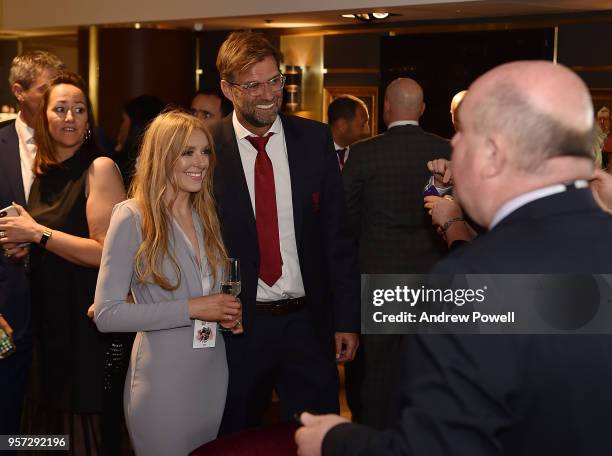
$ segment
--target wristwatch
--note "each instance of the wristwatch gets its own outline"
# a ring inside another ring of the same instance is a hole
[[[47,228],[44,228],[43,233],[39,242],[39,243],[42,247],[46,247],[46,245],[48,241],[52,236],[53,233],[51,229]]]

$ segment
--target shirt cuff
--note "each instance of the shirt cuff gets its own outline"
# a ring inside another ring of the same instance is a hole
[[[440,196],[443,196],[452,194],[453,186],[443,187],[441,187],[435,186],[435,180],[433,175],[432,175],[429,180],[427,185],[434,185]]]

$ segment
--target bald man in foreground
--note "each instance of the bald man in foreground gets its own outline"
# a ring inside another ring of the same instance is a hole
[[[612,335],[536,335],[420,335],[401,348],[406,370],[415,376],[401,385],[402,418],[395,427],[381,432],[350,423],[341,417],[301,414],[304,425],[296,434],[300,456],[420,455],[432,456],[471,455],[570,456],[612,454]],[[583,82],[567,68],[547,62],[517,62],[497,67],[474,82],[460,107],[461,125],[453,140],[453,173],[457,198],[475,221],[490,230],[470,244],[453,252],[433,270],[439,273],[610,273],[612,218],[597,206],[586,183],[594,171],[590,154],[594,115],[589,93]]]
[[[398,78],[390,83],[386,89],[383,106],[383,119],[388,128],[384,134],[352,144],[350,158],[342,171],[350,225],[357,240],[361,273],[380,274],[425,273],[446,253],[446,247],[437,234],[423,208],[423,186],[430,176],[427,166],[428,161],[438,158],[450,158],[450,141],[424,131],[418,124],[425,109],[423,90],[417,82],[408,78]],[[362,337],[362,352],[354,363],[346,366],[347,397],[354,421],[383,429],[395,421],[393,401],[390,394],[393,389],[390,385],[396,380],[398,352],[402,337],[398,335],[368,335]]]

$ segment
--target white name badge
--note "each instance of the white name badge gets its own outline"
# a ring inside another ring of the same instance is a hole
[[[217,323],[198,320],[194,320],[194,326],[193,324],[194,331],[193,344],[193,348],[210,348],[215,347],[216,338],[217,330]]]

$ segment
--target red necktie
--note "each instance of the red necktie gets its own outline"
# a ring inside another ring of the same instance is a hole
[[[280,248],[278,218],[276,200],[273,166],[265,148],[270,136],[274,133],[269,133],[264,137],[247,136],[246,138],[258,152],[255,163],[255,200],[256,224],[260,256],[259,276],[268,286],[272,286],[282,275],[282,261]]]
[[[345,157],[347,149],[348,148],[344,148],[336,150],[338,156],[340,167],[341,171],[345,163]]]

